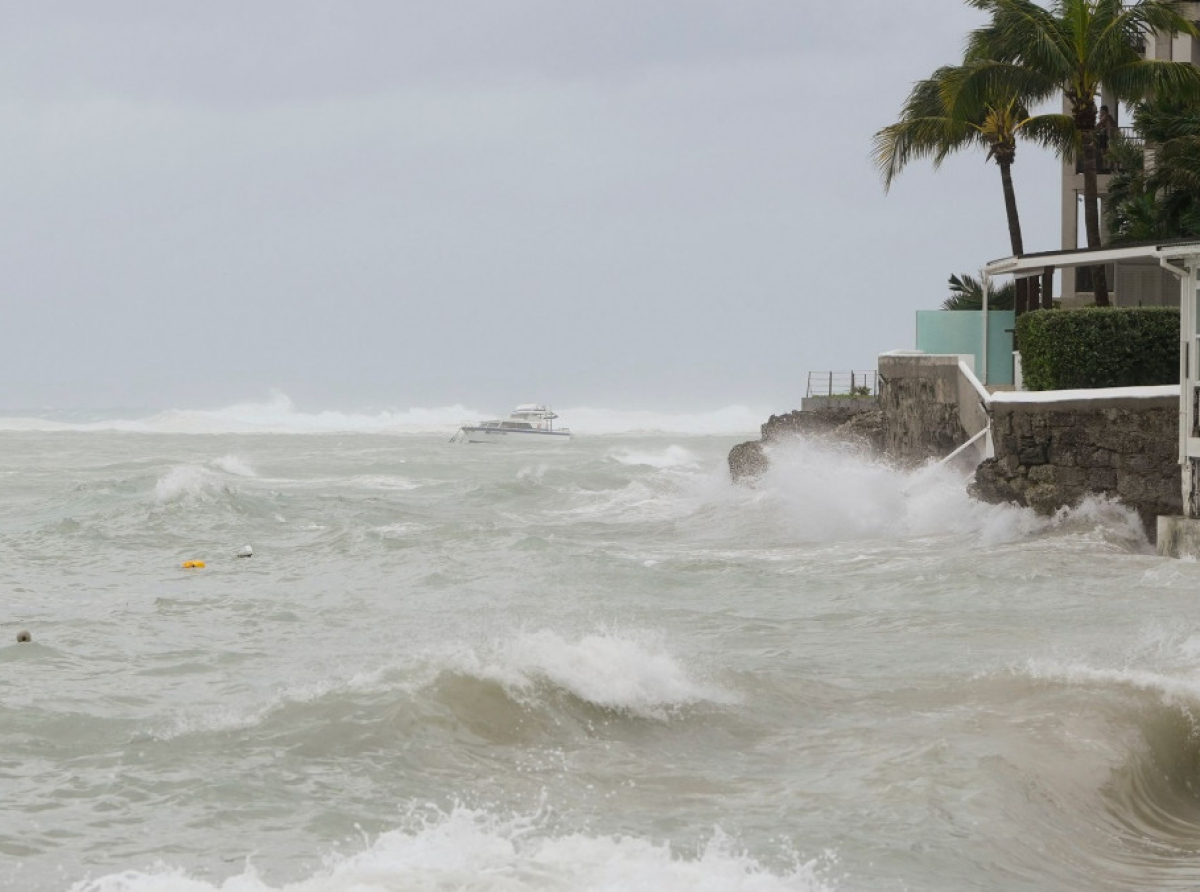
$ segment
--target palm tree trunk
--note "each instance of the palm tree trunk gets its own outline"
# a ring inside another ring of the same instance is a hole
[[[1080,130],[1083,151],[1084,171],[1084,204],[1086,237],[1089,249],[1099,248],[1101,244],[1097,174],[1097,153],[1094,127]],[[1105,270],[1101,264],[1092,268],[1092,277],[1094,300],[1096,307],[1109,306],[1109,301]]]
[[[1011,170],[1011,162],[997,160],[1001,175],[1011,248],[1014,257],[1023,254],[1023,242]],[[1028,285],[1026,279],[1018,278],[1015,282],[1014,308],[1016,317],[1022,314],[1028,309]]]

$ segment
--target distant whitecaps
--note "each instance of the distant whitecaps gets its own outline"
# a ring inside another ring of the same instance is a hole
[[[426,433],[450,434],[464,423],[503,414],[512,407],[500,407],[484,412],[458,404],[443,407],[382,410],[372,412],[300,411],[285,394],[273,390],[264,401],[241,403],[213,410],[173,409],[154,414],[141,415],[92,413],[89,421],[63,420],[61,415],[0,417],[0,431],[112,431],[175,434],[264,433],[310,434],[337,433],[407,434]],[[649,432],[700,434],[748,434],[755,431],[770,413],[767,409],[732,406],[705,413],[681,414],[587,408],[564,409],[556,407],[562,423],[578,434],[594,435]]]

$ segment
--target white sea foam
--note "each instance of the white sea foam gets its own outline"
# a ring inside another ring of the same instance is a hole
[[[176,711],[168,721],[149,730],[149,736],[155,740],[168,741],[193,735],[251,729],[259,725],[277,704],[273,703],[249,708],[240,708],[229,705],[199,707]]]
[[[694,468],[699,466],[699,458],[695,453],[681,446],[671,445],[664,449],[655,451],[645,450],[620,450],[613,453],[612,458],[621,464],[633,466],[644,466],[660,469],[681,467],[686,468]]]
[[[1176,675],[1145,669],[1127,667],[1121,668],[1100,668],[1081,663],[1050,660],[1030,660],[1025,665],[1024,672],[1033,678],[1079,685],[1113,685],[1157,694],[1166,705],[1195,705],[1200,699],[1200,674],[1193,672]]]
[[[843,446],[799,438],[772,450],[770,467],[757,487],[765,502],[776,505],[786,517],[789,528],[807,541],[836,541],[859,538],[908,538],[934,535],[961,534],[988,546],[1011,542],[1053,529],[1091,530],[1132,550],[1143,550],[1148,546],[1135,513],[1118,503],[1101,497],[1089,498],[1076,508],[1064,509],[1049,518],[1027,508],[984,503],[969,496],[966,477],[954,469],[933,462],[912,471],[902,471]]]
[[[256,473],[253,468],[242,459],[235,455],[228,455],[212,460],[210,464],[214,467],[228,474],[243,477],[255,477]]]
[[[287,395],[273,390],[264,401],[241,403],[213,410],[175,409],[147,415],[120,415],[82,421],[32,415],[0,417],[0,431],[118,431],[138,433],[212,434],[221,433],[281,433],[302,434],[347,433],[401,434],[406,433],[452,433],[464,423],[505,414],[507,410],[484,412],[458,404],[442,407],[357,411],[327,411],[309,412],[299,410]],[[563,423],[575,433],[596,435],[643,432],[702,434],[747,434],[757,431],[762,421],[771,413],[767,409],[730,406],[713,411],[687,414],[612,410],[591,408],[557,409]]]
[[[618,892],[641,889],[672,892],[827,892],[837,887],[827,877],[833,858],[803,862],[792,856],[790,866],[775,872],[741,849],[718,829],[694,852],[680,851],[667,844],[638,837],[547,833],[542,816],[500,816],[459,806],[448,814],[434,811],[406,827],[385,832],[357,854],[328,856],[322,869],[306,879],[280,886],[269,884],[251,867],[219,884],[191,878],[182,870],[161,865],[149,871],[131,870],[76,884],[70,892],[292,892],[383,892],[393,890],[511,892],[537,890],[548,892]]]
[[[486,648],[461,651],[449,657],[449,669],[498,682],[518,696],[531,694],[541,684],[549,684],[596,706],[648,718],[663,719],[679,708],[702,703],[735,703],[735,694],[700,680],[666,648],[660,637],[651,633],[598,633],[571,640],[549,630],[523,633],[495,643]]]
[[[155,499],[161,503],[177,502],[185,499],[201,497],[221,485],[221,477],[210,468],[193,465],[181,465],[170,469],[157,482],[155,488]]]
[[[374,490],[397,491],[409,491],[420,488],[421,484],[406,478],[394,475],[361,475],[349,479],[345,484],[358,488]]]

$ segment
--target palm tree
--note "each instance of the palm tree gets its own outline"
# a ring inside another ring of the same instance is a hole
[[[980,279],[967,274],[959,275],[952,274],[949,279],[950,296],[943,300],[942,310],[982,310],[982,285]],[[1017,288],[1012,281],[989,293],[989,309],[1013,309]]]
[[[1153,166],[1147,177],[1147,187],[1159,195],[1163,228],[1169,237],[1189,237],[1200,234],[1200,103],[1185,104],[1160,100],[1155,100],[1139,105],[1135,113],[1135,125],[1147,143],[1156,146]]]
[[[897,122],[877,132],[874,139],[874,160],[882,175],[886,191],[903,168],[914,158],[931,158],[935,169],[952,153],[970,147],[987,149],[987,160],[995,161],[1000,171],[1011,246],[1013,254],[1024,254],[1022,234],[1011,169],[1015,161],[1018,138],[1029,139],[1060,152],[1068,151],[1073,144],[1073,127],[1065,115],[1031,115],[1025,104],[1014,90],[1003,87],[990,94],[975,94],[976,102],[969,106],[961,102],[951,108],[946,98],[959,95],[956,85],[969,76],[969,68],[962,66],[942,66],[929,78],[915,83]],[[1027,279],[1017,283],[1016,313],[1023,313],[1027,306]]]
[[[1142,0],[1126,5],[1120,0],[1053,0],[1049,10],[1031,0],[966,0],[972,6],[991,14],[991,23],[971,34],[968,44],[969,75],[956,84],[957,94],[946,101],[953,108],[976,108],[980,97],[1006,87],[1035,102],[1062,92],[1069,106],[1084,167],[1085,228],[1089,249],[1101,246],[1097,177],[1096,98],[1102,93],[1109,102],[1141,100],[1150,95],[1183,97],[1200,94],[1200,68],[1189,63],[1142,59],[1144,39],[1155,31],[1197,35],[1196,27],[1179,12],[1182,4],[1173,0]],[[1109,305],[1107,283],[1102,265],[1092,271],[1096,306]]]
[[[1200,237],[1200,105],[1155,100],[1137,105],[1133,125],[1141,140],[1118,140],[1109,155],[1118,170],[1110,181],[1105,209],[1108,230],[1114,243]],[[1147,163],[1146,148],[1153,149],[1153,163]]]

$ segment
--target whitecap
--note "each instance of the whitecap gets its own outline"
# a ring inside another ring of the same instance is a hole
[[[656,451],[647,451],[625,450],[612,453],[612,458],[621,464],[633,466],[645,466],[658,469],[679,468],[694,468],[699,466],[699,457],[691,451],[681,446],[672,445],[662,450]]]
[[[234,455],[227,455],[213,460],[209,463],[217,469],[231,475],[243,477],[256,477],[256,473],[250,465],[238,456]]]
[[[200,497],[221,484],[220,477],[209,468],[192,465],[182,465],[171,468],[155,484],[155,497],[158,502],[165,503]]]
[[[385,890],[420,889],[435,892],[470,889],[480,892],[577,892],[652,889],[658,892],[830,892],[837,887],[826,876],[835,861],[830,855],[804,862],[790,855],[790,866],[772,871],[718,828],[692,852],[680,851],[669,844],[637,836],[547,832],[543,816],[503,816],[459,806],[446,813],[431,808],[425,816],[411,818],[404,827],[384,832],[356,854],[326,856],[324,866],[311,876],[284,886],[269,885],[251,865],[219,885],[193,878],[181,869],[161,864],[150,870],[131,870],[76,884],[70,892],[216,892],[236,889],[242,892],[341,892],[348,890]]]
[[[515,695],[529,694],[545,683],[596,706],[645,718],[663,719],[679,708],[705,703],[727,704],[737,702],[735,694],[698,679],[693,671],[667,650],[660,636],[650,633],[594,633],[572,640],[550,630],[520,633],[484,649],[461,651],[449,659],[447,668],[499,683]]]

